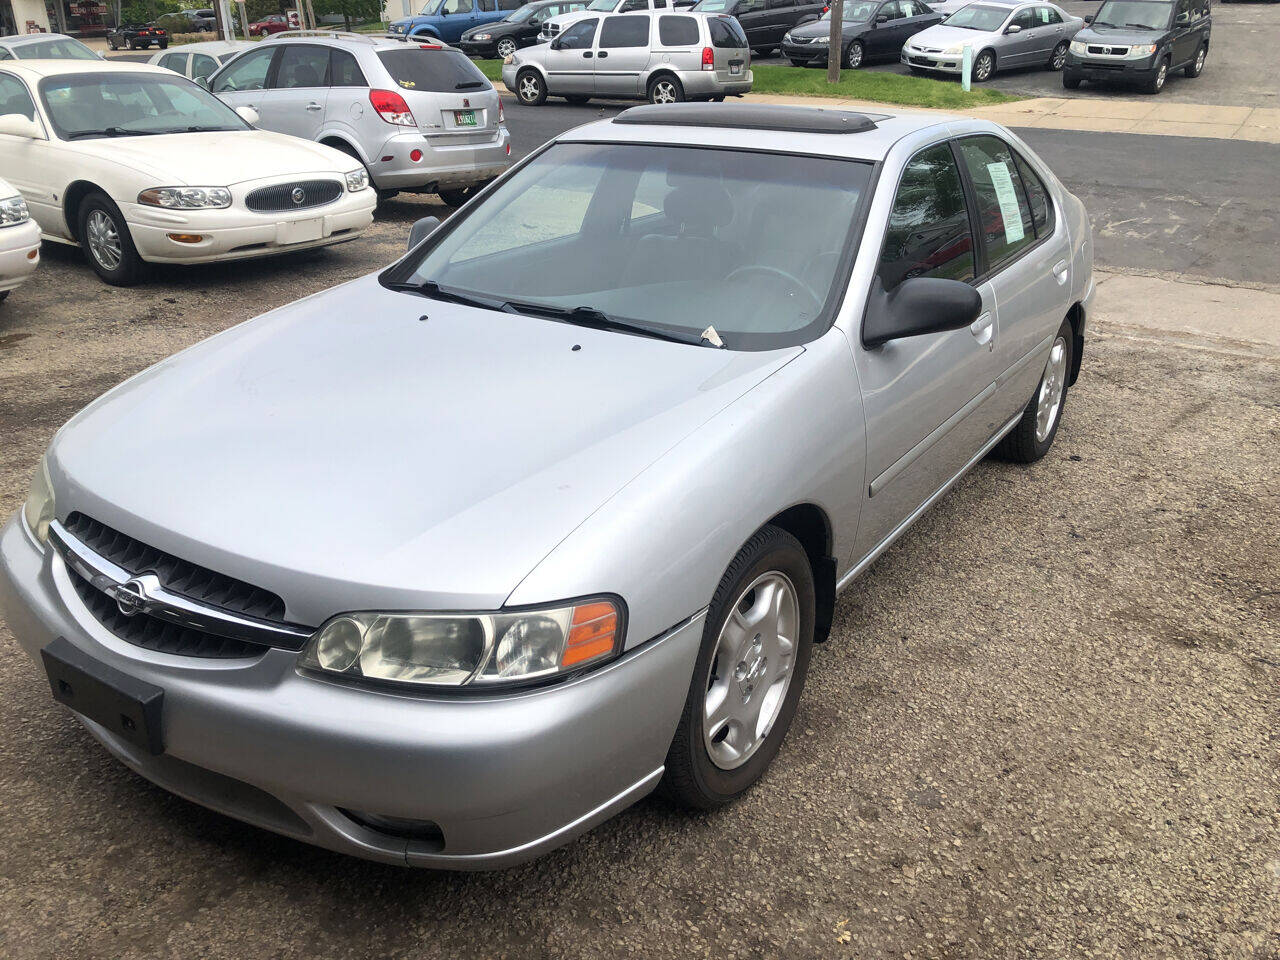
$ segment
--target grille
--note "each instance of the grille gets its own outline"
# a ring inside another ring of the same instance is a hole
[[[246,198],[246,204],[250,210],[261,212],[274,212],[304,209],[325,205],[336,201],[341,195],[344,188],[341,182],[330,180],[308,180],[262,187],[250,192]],[[295,191],[301,191],[302,199],[295,199]]]
[[[97,553],[135,576],[147,573],[154,573],[166,589],[194,601],[217,607],[238,614],[276,622],[284,622],[285,606],[283,599],[273,593],[175,557],[112,529],[80,512],[74,512],[67,519],[65,527],[75,537]]]
[[[792,37],[790,42],[800,45],[809,44],[815,41],[813,38],[805,37]]]
[[[1129,51],[1129,47],[1125,46],[1112,46],[1090,45],[1086,48],[1089,54],[1099,55],[1122,56],[1127,55]]]
[[[120,612],[114,600],[88,583],[72,569],[69,576],[76,592],[92,616],[118,638],[134,645],[155,651],[179,655],[210,658],[241,658],[261,656],[269,648],[235,639],[222,637],[185,627],[142,613],[126,616]]]

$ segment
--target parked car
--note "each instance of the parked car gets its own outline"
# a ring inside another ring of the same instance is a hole
[[[747,37],[752,51],[758,56],[767,56],[779,47],[785,34],[799,24],[817,20],[825,11],[826,3],[819,0],[700,0],[692,9],[697,12],[730,16],[737,19]]]
[[[258,45],[249,41],[222,41],[218,40],[185,44],[176,50],[154,54],[147,62],[176,72],[206,86],[213,73],[222,65],[248,49],[254,48]]]
[[[493,23],[471,28],[463,32],[456,46],[470,56],[486,58],[504,58],[514,53],[517,49],[539,43],[538,37],[541,26],[550,17],[586,9],[587,0],[535,0],[512,11],[501,20]]]
[[[967,45],[973,48],[972,80],[984,83],[999,70],[1018,67],[1041,66],[1051,70],[1062,69],[1072,39],[1084,25],[1084,21],[1052,3],[1040,2],[1009,4],[975,2],[961,9],[943,22],[913,37],[902,50],[900,60],[915,72],[933,71],[956,74],[963,71],[963,50]]]
[[[1105,0],[1095,16],[1084,18],[1088,24],[1074,37],[1065,61],[1062,78],[1063,86],[1068,89],[1077,89],[1082,81],[1122,83],[1136,85],[1153,94],[1161,92],[1171,71],[1182,69],[1187,78],[1197,78],[1203,70],[1209,48],[1212,19],[1209,0]]]
[[[930,8],[934,13],[941,14],[944,18],[947,17],[973,2],[975,0],[937,0],[928,4]]]
[[[4,301],[14,289],[26,280],[39,265],[41,241],[39,228],[31,218],[25,201],[17,189],[5,180],[0,179],[0,302]],[[0,113],[0,124],[4,123],[4,115]]]
[[[249,25],[249,32],[251,36],[264,36],[270,34],[287,31],[291,28],[287,16],[277,14],[267,16]]]
[[[563,134],[444,224],[418,223],[411,252],[387,270],[319,293],[210,338],[106,393],[59,430],[38,467],[25,505],[0,532],[0,608],[21,649],[44,666],[54,696],[79,714],[94,737],[141,775],[198,803],[310,843],[393,864],[462,869],[501,867],[540,856],[622,810],[659,785],[690,808],[720,808],[752,788],[781,748],[803,692],[813,644],[827,639],[835,597],[988,451],[1025,464],[1050,451],[1081,359],[1093,291],[1087,212],[1022,140],[989,120],[688,103],[636,109]],[[932,252],[967,235],[971,244],[942,264]],[[1002,218],[994,239],[970,234],[988,214]],[[904,259],[929,261],[927,274],[899,280]]]
[[[464,54],[452,48],[332,31],[275,34],[222,68],[210,81],[210,89],[232,107],[252,107],[260,116],[259,127],[331,145],[361,163],[384,198],[400,191],[438,194],[446,204],[460,205],[510,164],[510,142],[499,97],[492,85]]]
[[[102,57],[87,46],[74,38],[59,34],[42,33],[10,36],[0,36],[0,61],[13,60],[62,59],[102,61]]]
[[[521,50],[503,62],[502,82],[525,105],[542,105],[548,95],[563,97],[571,103],[585,102],[594,96],[615,99],[647,99],[652,103],[674,103],[688,99],[721,100],[749,92],[753,82],[747,38],[736,21],[729,17],[681,11],[591,16],[573,23],[549,43]]]
[[[572,24],[588,17],[612,13],[630,13],[660,10],[674,10],[678,6],[671,0],[591,0],[585,10],[556,16],[545,20],[539,33],[539,42],[548,42]]]
[[[428,0],[418,16],[394,20],[389,25],[389,34],[395,37],[433,39],[452,44],[460,39],[463,32],[473,27],[498,21],[522,4],[522,0]]]
[[[353,240],[370,224],[376,199],[363,167],[337,150],[251,127],[257,114],[233,111],[197,84],[160,67],[104,62],[19,61],[0,65],[0,168],[22,193],[46,240],[82,246],[90,266],[108,283],[127,286],[142,278],[148,263],[196,263],[261,256]]]
[[[216,30],[216,17],[212,8],[203,9],[185,9],[164,15],[158,20],[172,32],[212,32]]]
[[[149,48],[153,44],[163,50],[169,46],[169,32],[162,27],[149,24],[124,23],[107,31],[106,36],[108,46],[113,52],[123,47],[132,50]]]
[[[842,68],[855,69],[872,60],[896,59],[906,41],[920,32],[941,22],[943,18],[920,0],[842,0],[843,20],[841,28]],[[796,66],[814,66],[825,64],[828,59],[832,12],[828,10],[819,21],[804,24],[792,29],[783,39],[781,53]]]

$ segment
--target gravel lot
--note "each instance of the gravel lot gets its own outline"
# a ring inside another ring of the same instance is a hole
[[[651,798],[568,847],[514,872],[479,875],[416,873],[346,859],[244,826],[164,793],[112,761],[50,696],[42,675],[0,628],[0,954],[7,958],[258,957],[913,957],[917,958],[1146,957],[1280,958],[1280,601],[1279,362],[1201,345],[1106,334],[1093,340],[1052,455],[1030,469],[983,463],[840,600],[833,640],[818,651],[792,735],[766,781],[734,808],[694,817]],[[0,313],[0,515],[18,509],[32,466],[58,426],[97,394],[148,364],[251,315],[381,266],[398,254],[413,218],[444,210],[419,198],[388,203],[368,238],[330,251],[265,262],[161,272],[155,284],[127,291],[101,286],[72,250],[48,247],[42,271]]]

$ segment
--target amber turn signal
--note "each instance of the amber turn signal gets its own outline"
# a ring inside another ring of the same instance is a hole
[[[202,235],[168,233],[168,238],[176,242],[192,244],[201,242],[203,239]]]
[[[562,667],[573,666],[611,654],[615,649],[618,626],[618,615],[613,603],[597,601],[575,607],[561,662]]]

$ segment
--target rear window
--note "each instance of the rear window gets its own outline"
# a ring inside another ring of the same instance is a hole
[[[708,20],[712,46],[719,48],[744,48],[748,46],[747,38],[741,27],[736,20],[725,17],[715,17]]]
[[[378,52],[378,57],[394,81],[405,90],[429,92],[452,92],[458,90],[477,89],[489,86],[489,82],[464,54],[455,50],[427,50],[416,46],[401,50],[384,50]]]
[[[699,34],[697,22],[694,18],[686,16],[664,15],[659,18],[659,28],[660,42],[662,46],[690,46],[697,45],[699,41]]]

